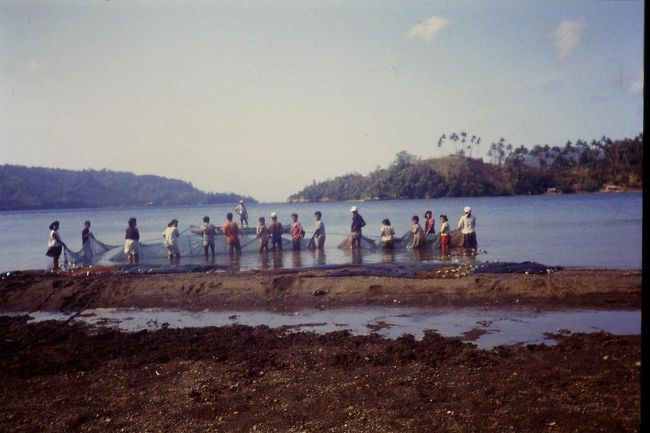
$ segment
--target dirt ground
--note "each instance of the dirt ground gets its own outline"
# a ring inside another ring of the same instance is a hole
[[[90,272],[83,270],[58,274],[35,272],[6,276],[0,278],[0,311],[31,311],[35,310],[72,311],[87,308],[129,307],[140,308],[176,308],[194,311],[209,310],[257,310],[290,311],[298,309],[329,308],[358,305],[443,306],[490,306],[527,305],[543,307],[641,308],[641,271],[591,270],[567,270],[540,275],[512,274],[469,274],[453,268],[416,273],[412,278],[370,275],[366,268],[342,268],[333,270],[217,272],[202,272],[148,275],[116,275],[113,269],[94,268]]]
[[[285,329],[239,326],[175,329],[126,333],[58,322],[27,324],[25,316],[0,318],[0,432],[532,432],[640,432],[641,337],[601,333],[556,335],[557,345],[500,346],[489,351],[430,332],[419,342],[408,336],[392,341],[376,335],[354,337],[344,331],[321,335],[289,332]],[[412,279],[363,274],[359,269],[291,272],[198,273],[163,275],[113,275],[109,269],[96,269],[91,273],[5,275],[0,281],[0,311],[60,310],[75,311],[99,307],[163,307],[193,310],[331,308],[356,305],[535,305],[547,308],[640,308],[642,272],[569,270],[544,275],[484,274],[456,276],[454,271],[421,273]]]
[[[302,333],[294,334],[262,327],[233,326],[218,328],[173,329],[127,334],[109,330],[89,334],[82,327],[50,322],[25,326],[14,318],[2,318],[0,328],[3,336],[0,359],[0,429],[4,432],[473,432],[639,432],[641,336],[614,336],[607,334],[578,334],[559,337],[557,346],[513,346],[484,351],[457,340],[430,333],[420,342],[408,337],[390,341],[374,335],[359,338],[340,331],[322,336]]]

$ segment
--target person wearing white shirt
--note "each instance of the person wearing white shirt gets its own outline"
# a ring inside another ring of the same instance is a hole
[[[464,215],[460,219],[458,224],[458,228],[463,235],[463,247],[466,253],[474,254],[475,256],[477,249],[477,240],[475,230],[476,222],[476,218],[472,216],[472,212],[470,207],[464,207]]]

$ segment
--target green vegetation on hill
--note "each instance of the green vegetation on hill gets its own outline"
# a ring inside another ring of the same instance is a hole
[[[188,205],[222,203],[233,203],[242,198],[252,202],[256,200],[231,193],[205,193],[194,187],[188,182],[150,175],[139,175],[123,172],[87,170],[79,171],[9,165],[1,165],[0,170],[0,210],[55,208],[89,208],[123,206],[164,205]]]
[[[616,189],[642,189],[643,134],[633,138],[614,141],[604,137],[589,144],[585,141],[567,142],[564,147],[536,146],[531,150],[523,147],[514,148],[502,138],[491,145],[488,154],[491,162],[464,156],[480,143],[480,138],[465,139],[466,133],[454,134],[450,136],[452,141],[462,143],[456,154],[441,158],[422,159],[403,151],[397,154],[396,159],[386,168],[377,169],[366,176],[354,173],[310,185],[289,197],[288,201],[319,201],[418,198],[489,196],[519,194],[540,194],[550,190],[567,193],[576,192],[595,192],[612,184]],[[439,142],[440,147],[447,136],[442,136]]]

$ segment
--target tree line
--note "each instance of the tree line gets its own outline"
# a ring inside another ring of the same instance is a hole
[[[398,153],[392,163],[386,168],[379,168],[365,176],[357,173],[348,174],[321,182],[314,182],[288,198],[289,201],[324,201],[370,199],[430,198],[468,196],[488,196],[522,194],[541,194],[550,190],[566,193],[599,191],[609,184],[626,189],[642,189],[643,134],[620,140],[613,140],[607,137],[589,142],[583,140],[569,141],[563,146],[536,145],[531,150],[523,146],[516,147],[501,138],[489,144],[487,162],[471,156],[481,146],[481,138],[473,134],[454,132],[450,134],[443,134],[437,141],[437,147],[446,147],[450,152],[449,157],[423,159],[404,151]]]
[[[201,191],[188,182],[151,175],[136,175],[132,173],[103,170],[87,170],[79,171],[10,165],[0,165],[0,210],[60,208],[87,208],[154,205],[187,205],[233,203],[243,198],[250,202],[256,202],[253,198],[231,193],[208,193]]]

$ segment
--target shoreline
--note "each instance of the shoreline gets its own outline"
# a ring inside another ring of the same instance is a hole
[[[488,273],[474,273],[455,267],[366,266],[339,266],[327,268],[230,271],[206,270],[190,272],[119,274],[116,267],[99,267],[55,273],[32,271],[4,274],[0,282],[0,311],[75,311],[88,308],[151,308],[218,311],[239,310],[291,311],[310,308],[329,309],[354,306],[449,307],[493,307],[524,306],[551,308],[641,309],[641,270],[614,270],[568,269],[542,274]]]

